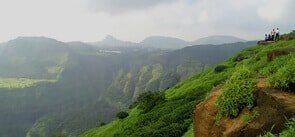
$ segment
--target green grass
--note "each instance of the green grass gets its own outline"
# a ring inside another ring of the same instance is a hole
[[[255,101],[254,94],[256,83],[253,77],[253,75],[249,69],[245,67],[242,67],[237,69],[231,77],[225,84],[222,93],[217,99],[217,100],[216,104],[219,110],[217,116],[218,120],[219,119],[223,116],[238,116],[240,110],[246,107],[250,108],[253,107]]]
[[[255,111],[253,113],[249,113],[245,114],[242,115],[242,119],[245,124],[249,124],[250,123],[256,118],[259,116],[259,112]]]
[[[138,119],[137,115],[140,113],[140,109],[139,111],[136,107],[129,112],[129,116],[125,119],[123,120],[117,119],[110,123],[106,125],[96,128],[93,129],[86,132],[81,135],[83,137],[111,137],[115,136],[116,133],[124,132],[124,129],[128,128],[134,124],[135,124]]]
[[[277,73],[276,71],[268,80],[271,86],[275,88],[286,89],[290,88],[291,83],[292,84],[295,84],[295,54],[289,54],[291,55],[287,56],[288,62],[287,64],[284,64],[280,67],[282,68],[277,69]]]
[[[295,118],[291,118],[286,124],[286,129],[282,131],[282,132],[278,134],[274,134],[270,132],[266,132],[265,135],[261,136],[258,137],[294,137],[295,133]]]
[[[184,136],[193,136],[192,121],[192,114],[196,104],[202,101],[210,90],[215,86],[225,81],[228,77],[232,71],[229,69],[219,73],[215,73],[214,70],[210,69],[203,73],[195,76],[181,83],[170,89],[165,92],[165,100],[160,99],[160,102],[157,96],[162,98],[161,94],[155,94],[139,100],[144,102],[136,104],[139,106],[132,109],[128,117],[123,120],[116,120],[104,126],[96,128],[85,133],[80,136],[84,137],[88,137],[92,136],[97,137],[99,136],[104,137],[104,136],[109,137],[113,136],[124,137],[126,136],[131,137],[146,137],[177,136],[175,137]],[[156,105],[149,106],[146,111],[138,111],[140,106],[148,103]],[[136,114],[132,113],[134,111],[138,112]],[[177,91],[178,91],[183,93],[177,93]]]
[[[216,70],[212,69],[208,69],[199,74],[195,75],[164,91],[165,96],[165,100],[157,103],[153,102],[155,99],[149,99],[145,102],[155,103],[145,112],[137,106],[130,111],[128,117],[122,120],[117,119],[107,125],[90,130],[81,135],[83,137],[127,137],[147,137],[154,136],[152,137],[173,136],[178,137],[182,136],[189,137],[193,136],[192,121],[192,114],[197,104],[203,100],[211,89],[217,85],[224,84],[223,92],[219,99],[218,103],[220,116],[232,115],[237,116],[240,110],[246,107],[252,107],[254,104],[254,93],[256,84],[254,79],[261,77],[270,78],[277,74],[282,64],[288,64],[290,59],[294,59],[294,56],[281,56],[271,62],[267,62],[267,52],[278,48],[295,47],[295,40],[283,40],[269,45],[252,47],[244,50],[238,53],[219,66],[225,66],[221,67]],[[245,123],[249,123],[257,116],[254,114],[244,116]]]
[[[35,79],[19,78],[0,78],[0,88],[9,88],[7,89],[16,88],[21,88],[30,87],[35,85],[41,82],[55,82],[55,80],[49,80]]]
[[[191,125],[189,129],[182,137],[194,137],[194,135],[193,126]]]

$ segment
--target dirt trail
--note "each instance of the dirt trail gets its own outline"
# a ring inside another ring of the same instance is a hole
[[[248,109],[244,109],[237,118],[222,118],[218,123],[215,119],[215,116],[218,111],[218,109],[215,103],[217,98],[221,94],[222,86],[214,87],[210,93],[204,101],[198,104],[194,112],[194,129],[195,137],[252,137],[262,134],[262,132],[270,129],[274,124],[277,125],[273,128],[273,132],[277,133],[284,128],[285,117],[295,116],[295,92],[286,92],[279,90],[270,88],[266,79],[264,78],[257,79],[257,83],[256,102],[257,106],[250,110]],[[244,124],[242,116],[253,113],[254,111],[258,112],[259,116],[249,124]]]
[[[261,91],[267,91],[270,96],[271,96],[279,102],[288,109],[290,110],[288,111],[294,111],[295,113],[295,91],[288,92],[276,89],[271,89],[268,84],[266,78],[261,78],[257,80],[257,88],[260,89],[264,89]]]

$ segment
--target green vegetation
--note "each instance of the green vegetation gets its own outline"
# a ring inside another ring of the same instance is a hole
[[[246,106],[249,108],[253,107],[255,99],[254,94],[256,83],[253,77],[253,75],[249,69],[245,67],[241,67],[236,70],[231,77],[225,84],[223,88],[222,94],[219,96],[216,103],[219,110],[217,116],[218,119],[222,116],[235,116],[235,117],[239,114],[240,110],[244,108]]]
[[[111,137],[116,136],[128,136],[135,137],[139,136],[144,137],[154,136],[155,137],[168,136],[172,136],[178,137],[183,135],[190,136],[194,133],[191,126],[192,122],[191,116],[196,104],[201,101],[205,97],[207,93],[213,87],[223,82],[231,73],[230,68],[225,71],[217,74],[213,70],[209,70],[203,73],[186,80],[164,92],[150,92],[144,93],[140,96],[135,104],[135,108],[132,108],[129,116],[123,120],[118,119],[107,125],[93,129],[81,135],[82,137],[99,136]],[[180,90],[183,93],[178,94]],[[203,80],[203,83],[199,82]],[[136,114],[133,113],[135,110]]]
[[[124,118],[128,117],[129,113],[128,115],[128,112],[122,111],[120,112],[115,116],[120,119],[124,119]]]
[[[41,82],[56,82],[56,80],[38,80],[34,79],[18,78],[0,78],[0,88],[6,88],[10,89],[15,88],[23,88],[32,86],[36,85]]]
[[[55,134],[50,137],[69,137],[67,135],[62,133],[57,133],[59,134]]]
[[[182,137],[194,137],[194,135],[193,126],[191,124],[191,127],[189,129]]]
[[[137,102],[134,103],[137,104],[139,109],[141,109],[143,112],[144,113],[148,112],[153,109],[153,107],[162,103],[165,102],[165,94],[162,92],[147,92],[142,94],[138,97]]]
[[[222,65],[217,65],[214,70],[217,74],[218,73],[224,71],[227,67],[228,66]]]
[[[294,137],[295,133],[295,118],[291,118],[286,124],[286,129],[281,132],[282,133],[277,134],[273,134],[270,132],[265,133],[265,135],[259,137]]]
[[[289,60],[287,64],[282,65],[281,68],[280,68],[269,78],[269,82],[272,87],[277,88],[284,89],[288,89],[292,87],[290,86],[294,86],[295,82],[295,58],[291,58],[291,57],[295,57],[295,54],[291,54],[293,55],[289,55],[291,59]]]
[[[242,119],[245,124],[249,124],[251,122],[260,115],[259,114],[257,111],[252,112],[254,113],[248,113],[243,115],[242,118]]]
[[[73,48],[65,43],[45,39],[32,41],[20,39],[10,43],[11,48],[2,52],[0,60],[1,68],[0,76],[18,78],[26,77],[32,79],[53,79],[57,77],[58,81],[53,83],[40,82],[34,86],[15,89],[0,89],[0,111],[6,113],[0,113],[0,123],[10,120],[10,124],[0,124],[0,136],[8,136],[17,137],[27,135],[27,137],[45,137],[60,133],[64,133],[69,136],[76,136],[85,131],[82,136],[181,136],[192,136],[191,116],[196,104],[203,100],[212,87],[225,83],[235,70],[237,66],[246,66],[251,70],[259,71],[268,64],[265,56],[268,50],[294,45],[294,41],[282,41],[267,47],[257,47],[248,49],[238,54],[246,58],[236,63],[231,59],[224,63],[228,67],[217,73],[212,69],[206,69],[221,62],[233,53],[251,45],[247,43],[194,46],[175,51],[149,51],[145,49],[123,49],[124,54],[109,54],[97,55],[98,48],[77,46]],[[152,91],[147,98],[138,99],[130,111],[128,111],[129,116],[123,119],[117,119],[111,122],[118,112],[124,110],[143,93],[148,91]],[[101,121],[110,123],[88,131],[86,130],[96,127]],[[191,75],[195,76],[187,79]]]
[[[174,136],[178,137],[183,136],[192,136],[193,132],[191,126],[192,122],[191,117],[196,105],[204,99],[204,98],[213,87],[222,84],[224,84],[223,92],[217,103],[220,108],[219,115],[222,116],[237,116],[242,109],[246,107],[250,108],[254,106],[255,102],[254,94],[256,86],[256,78],[270,78],[277,72],[282,65],[280,64],[288,64],[293,55],[280,56],[269,62],[267,59],[267,52],[280,48],[294,47],[295,43],[295,40],[281,40],[281,41],[264,46],[257,46],[246,49],[224,62],[218,69],[208,69],[199,74],[193,76],[160,93],[165,94],[165,100],[157,102],[153,97],[159,98],[152,91],[149,96],[141,100],[140,99],[132,106],[128,117],[122,120],[118,119],[104,126],[93,129],[86,132],[81,135],[83,137],[96,137],[100,136],[105,137],[127,136],[134,137],[139,136],[143,137],[148,136]],[[253,112],[248,115],[243,116],[243,121],[248,124],[260,114]],[[142,105],[148,108],[145,112],[140,106],[140,104],[146,104],[146,102],[152,102],[152,106]]]

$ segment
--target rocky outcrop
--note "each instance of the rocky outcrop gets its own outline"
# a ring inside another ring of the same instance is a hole
[[[257,86],[258,88],[256,94],[256,103],[255,107],[250,110],[246,108],[240,112],[239,116],[235,118],[223,118],[218,121],[214,118],[218,110],[215,104],[217,98],[221,93],[222,86],[214,88],[208,96],[202,103],[198,104],[194,112],[193,122],[194,126],[194,131],[195,137],[255,137],[261,134],[266,131],[272,130],[272,132],[277,133],[283,129],[286,118],[294,116],[295,112],[295,94],[290,92],[284,92],[279,90],[267,88],[265,80],[259,80]],[[253,116],[251,121],[245,122],[245,116]]]

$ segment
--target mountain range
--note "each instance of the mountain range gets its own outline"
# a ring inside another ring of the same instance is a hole
[[[112,36],[109,35],[104,39],[102,41],[89,43],[91,45],[103,47],[137,47],[147,47],[165,49],[178,49],[189,46],[196,45],[204,45],[209,44],[216,45],[228,43],[245,42],[246,42],[246,40],[232,36],[218,35],[211,36],[203,38],[193,41],[186,41],[178,38],[161,36],[151,36],[146,38],[140,42],[138,43],[126,41],[119,40]]]
[[[34,137],[45,137],[53,135],[56,133],[65,133],[72,137],[78,136],[79,134],[104,122],[108,122],[114,119],[116,114],[120,111],[127,110],[129,105],[136,101],[140,95],[149,91],[162,91],[171,87],[192,75],[200,72],[216,64],[221,62],[234,53],[242,49],[253,45],[256,41],[216,45],[203,45],[189,46],[181,49],[173,50],[166,50],[147,47],[127,46],[112,47],[110,50],[123,51],[119,53],[105,52],[105,47],[97,46],[92,46],[86,43],[80,42],[70,42],[66,43],[57,40],[44,37],[20,37],[2,44],[2,54],[0,54],[0,97],[5,97],[0,99],[0,136],[19,137],[19,136]],[[117,41],[110,37],[104,43]]]

